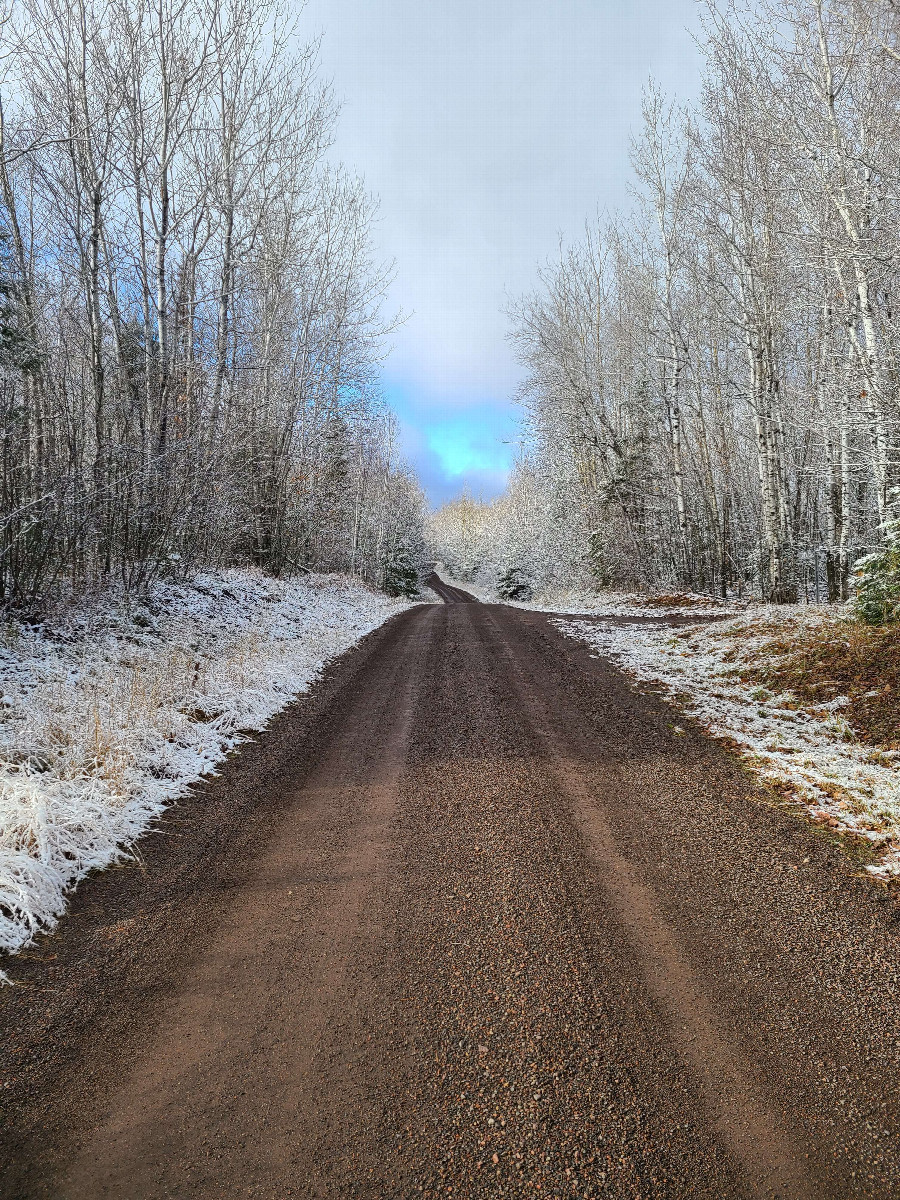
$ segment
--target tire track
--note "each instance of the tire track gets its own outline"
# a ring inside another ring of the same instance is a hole
[[[509,686],[530,719],[531,731],[544,747],[567,797],[572,803],[599,870],[603,891],[631,940],[640,961],[643,976],[668,1019],[669,1036],[700,1089],[711,1119],[734,1159],[742,1165],[754,1197],[786,1196],[796,1200],[813,1200],[826,1194],[827,1185],[814,1171],[807,1153],[787,1135],[779,1119],[760,1097],[765,1090],[760,1079],[754,1080],[740,1053],[717,1026],[711,1005],[686,959],[674,930],[661,915],[653,892],[618,847],[603,814],[604,805],[621,803],[622,781],[609,779],[612,794],[598,794],[596,779],[582,769],[566,735],[566,723],[525,675],[501,622],[487,615],[485,619],[504,648]]]

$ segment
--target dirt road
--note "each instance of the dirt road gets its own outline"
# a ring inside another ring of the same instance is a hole
[[[447,604],[463,603],[473,603],[477,602],[476,598],[469,593],[448,584],[433,572],[426,580],[427,586],[433,590]]]
[[[830,839],[775,807],[729,756],[653,697],[637,694],[616,670],[558,634],[542,614],[460,601],[449,588],[446,605],[419,606],[395,619],[334,666],[313,694],[299,701],[143,842],[144,865],[105,873],[82,887],[60,932],[11,964],[22,986],[0,993],[5,1197],[113,1198],[466,1197],[895,1197],[900,1195],[900,926],[894,901],[862,879]]]

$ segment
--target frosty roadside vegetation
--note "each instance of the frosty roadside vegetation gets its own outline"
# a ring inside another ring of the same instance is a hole
[[[833,607],[749,605],[738,615],[727,605],[675,597],[662,606],[644,597],[616,595],[579,603],[577,597],[541,597],[543,611],[590,612],[593,620],[560,619],[555,622],[561,630],[617,664],[638,681],[661,687],[669,699],[713,735],[729,743],[752,769],[779,792],[800,802],[814,819],[832,828],[868,840],[878,859],[865,869],[882,880],[900,875],[900,751],[879,748],[858,739],[847,717],[849,699],[839,694],[819,704],[800,699],[791,691],[760,686],[760,661],[772,655],[772,646],[786,646],[852,618],[849,613],[836,615]],[[647,616],[698,615],[704,612],[724,619],[676,627],[647,623]]]
[[[250,731],[258,730],[318,677],[326,663],[410,603],[391,599],[346,576],[322,575],[278,581],[249,568],[201,573],[187,584],[158,583],[145,602],[127,609],[112,596],[94,599],[56,622],[35,626],[7,620],[0,644],[0,950],[19,950],[39,931],[52,929],[64,911],[66,892],[89,871],[127,857],[134,842],[173,799],[214,768]]]

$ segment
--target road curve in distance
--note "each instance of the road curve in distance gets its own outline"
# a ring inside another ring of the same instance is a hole
[[[451,586],[444,582],[436,573],[432,572],[425,581],[426,585],[440,597],[446,604],[469,603],[479,603],[476,597],[460,589]]]

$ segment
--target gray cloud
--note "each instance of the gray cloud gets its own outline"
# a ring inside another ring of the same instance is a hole
[[[537,265],[555,253],[559,238],[577,238],[592,213],[628,205],[629,137],[639,128],[641,90],[651,72],[666,91],[686,100],[696,95],[701,59],[688,29],[698,27],[696,0],[309,0],[300,22],[304,35],[323,33],[321,63],[343,105],[334,155],[361,173],[381,201],[379,249],[398,265],[390,303],[412,315],[394,337],[395,349],[384,370],[388,389],[418,395],[418,418],[427,432],[430,398],[444,414],[449,403],[464,411],[505,410],[520,375],[505,339],[504,299],[534,287]],[[428,485],[434,464],[420,461]],[[410,458],[418,457],[411,437]]]

